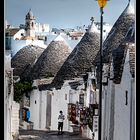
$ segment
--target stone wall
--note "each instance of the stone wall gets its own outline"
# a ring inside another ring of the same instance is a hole
[[[11,128],[12,140],[18,140],[19,132],[19,104],[14,101],[12,103],[12,108],[11,121]]]

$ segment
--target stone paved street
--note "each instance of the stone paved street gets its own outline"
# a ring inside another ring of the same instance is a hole
[[[58,135],[56,131],[47,131],[31,130],[20,130],[19,134],[20,132],[19,140],[92,140],[90,139],[81,137],[80,135],[72,133],[66,132],[65,131],[62,135]]]

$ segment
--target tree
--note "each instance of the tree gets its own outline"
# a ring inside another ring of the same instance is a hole
[[[14,83],[14,99],[16,102],[20,102],[25,92],[27,94],[28,93],[33,89],[32,86],[32,81],[20,81],[16,83]]]

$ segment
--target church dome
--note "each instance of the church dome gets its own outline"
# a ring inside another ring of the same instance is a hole
[[[32,13],[31,9],[30,9],[26,16],[26,19],[34,19],[33,13]]]
[[[38,59],[33,68],[32,69],[31,74],[31,78],[33,79],[37,79],[46,78],[50,76],[55,76],[58,71],[66,59],[69,55],[71,51],[71,49],[65,41],[61,36],[62,35],[58,35],[48,46],[41,55]]]

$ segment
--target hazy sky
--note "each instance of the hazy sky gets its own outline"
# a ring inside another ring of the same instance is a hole
[[[79,25],[89,25],[90,23],[90,18],[91,16],[95,17],[95,21],[100,21],[100,11],[99,6],[96,0],[5,0],[5,18],[8,22],[10,24],[14,26],[18,26],[25,23],[25,16],[29,10],[31,8],[34,15],[36,19],[36,22],[42,23],[46,23],[50,24],[51,27],[75,27]],[[112,25],[114,23],[125,8],[128,2],[128,0],[109,0],[107,4],[104,9],[104,22],[106,22]],[[134,2],[136,0],[131,0],[132,4],[135,5]]]

